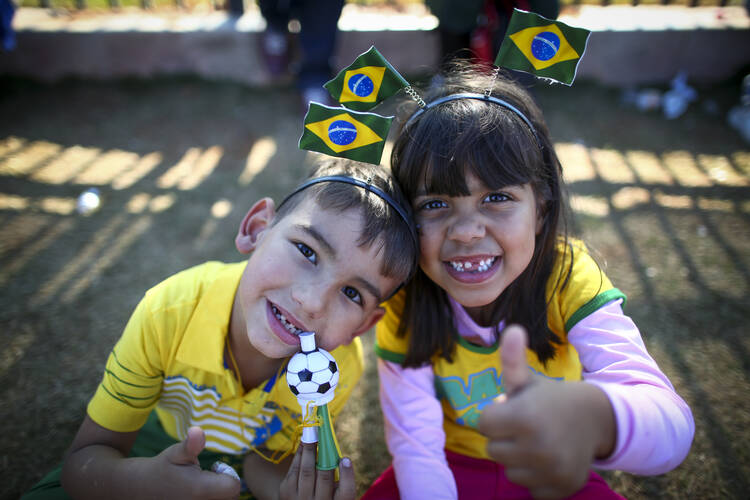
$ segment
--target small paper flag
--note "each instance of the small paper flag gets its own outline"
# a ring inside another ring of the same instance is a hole
[[[495,60],[495,65],[527,72],[542,78],[554,80],[567,85],[571,85],[576,75],[577,67],[585,51],[589,33],[586,29],[569,26],[561,22],[551,20],[534,13],[514,9],[506,34]]]
[[[393,118],[381,116],[374,113],[361,113],[338,107],[325,106],[315,102],[310,102],[310,106],[304,120],[304,130],[299,142],[299,148],[319,152],[332,156],[342,157],[358,161],[376,164],[380,163],[384,146]]]
[[[385,99],[393,95],[401,89],[409,84],[387,61],[373,45],[368,51],[358,56],[352,64],[340,72],[335,78],[324,85],[333,98],[348,108],[360,111],[365,111],[374,107]]]

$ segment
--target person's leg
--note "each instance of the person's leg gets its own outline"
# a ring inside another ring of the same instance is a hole
[[[266,29],[259,38],[261,53],[267,69],[272,78],[277,78],[287,72],[290,59],[290,45],[288,28],[291,12],[290,0],[258,0],[259,9],[267,25]]]
[[[301,56],[299,72],[297,76],[297,86],[303,94],[309,91],[327,93],[322,86],[334,76],[333,60],[338,36],[338,22],[345,0],[321,0],[317,1],[303,0],[296,3],[296,14],[301,26],[299,36]]]

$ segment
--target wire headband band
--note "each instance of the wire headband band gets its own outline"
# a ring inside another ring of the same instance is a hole
[[[325,182],[340,182],[355,185],[378,196],[394,209],[404,221],[410,229],[413,229],[413,223],[404,209],[388,194],[379,188],[367,182],[361,180],[353,177],[337,175],[331,176],[323,176],[310,179],[304,182],[288,195],[284,199],[279,206],[280,207],[290,198],[301,191],[312,185]]]
[[[446,102],[462,99],[470,99],[488,102],[501,106],[515,113],[518,117],[524,121],[534,135],[537,142],[541,148],[541,143],[537,134],[536,130],[529,119],[515,106],[505,100],[485,94],[471,93],[459,93],[452,94],[433,100],[417,110],[409,119],[406,123],[405,128],[424,112],[430,109],[438,106]]]
[[[339,182],[354,185],[374,194],[384,200],[389,206],[395,210],[405,223],[409,230],[410,235],[414,244],[415,254],[415,265],[412,274],[416,271],[416,261],[418,257],[419,248],[417,232],[414,223],[407,213],[405,209],[400,205],[387,193],[381,189],[367,182],[361,180],[353,177],[341,175],[332,175],[330,176],[323,176],[310,179],[304,182],[282,200],[279,206],[279,208],[289,199],[301,191],[313,185],[325,182]],[[403,286],[403,282],[389,297],[394,295]],[[410,275],[406,281],[412,276]]]

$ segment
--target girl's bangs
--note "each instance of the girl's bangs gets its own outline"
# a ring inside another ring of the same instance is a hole
[[[475,138],[470,138],[468,133],[462,136],[442,137],[447,140],[434,140],[426,149],[422,161],[424,166],[419,187],[430,193],[442,194],[450,196],[466,196],[470,194],[467,182],[467,175],[472,174],[490,189],[499,189],[506,186],[519,185],[530,182],[532,177],[531,169],[528,167],[526,155],[518,155],[519,147],[509,144],[507,140],[490,140],[483,134],[472,134]]]

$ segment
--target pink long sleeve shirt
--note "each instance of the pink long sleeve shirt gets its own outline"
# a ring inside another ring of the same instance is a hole
[[[593,466],[602,469],[615,469],[637,474],[652,475],[664,473],[678,466],[689,452],[694,433],[694,421],[689,407],[676,393],[672,385],[648,353],[635,323],[624,314],[619,299],[608,303],[577,323],[568,333],[568,340],[578,352],[584,382],[594,384],[604,391],[613,407],[617,429],[617,438],[614,452],[607,459],[594,461]],[[385,421],[385,433],[400,493],[402,499],[457,499],[456,485],[444,454],[445,439],[441,405],[436,395],[432,367],[404,368],[396,363],[379,359],[380,399]],[[474,343],[488,346],[494,343],[494,328],[478,326],[458,303],[450,300],[459,334]]]

